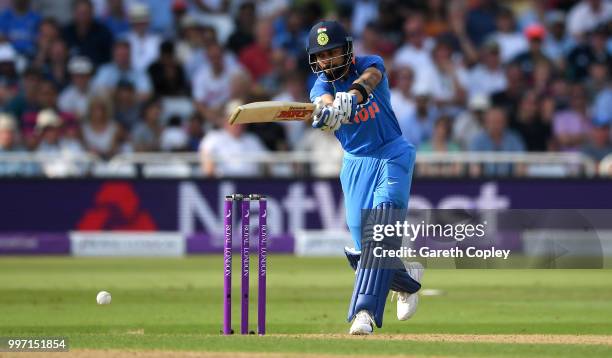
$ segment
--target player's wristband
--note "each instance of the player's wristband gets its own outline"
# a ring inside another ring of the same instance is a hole
[[[362,101],[358,104],[363,104],[367,102],[369,97],[369,95],[366,89],[362,84],[358,83],[353,83],[349,89],[349,91],[352,90],[356,90],[360,93],[362,97]]]

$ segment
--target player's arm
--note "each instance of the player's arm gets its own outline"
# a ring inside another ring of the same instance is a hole
[[[374,67],[369,67],[354,81],[347,92],[337,92],[332,105],[339,110],[341,114],[341,123],[349,123],[354,117],[357,111],[357,106],[362,105],[367,103],[372,92],[381,81],[383,76],[380,70]]]
[[[353,84],[347,93],[351,94],[356,96],[357,102],[359,104],[366,103],[369,96],[381,81],[383,76],[381,72],[377,68],[373,67],[368,67],[361,75],[358,79],[353,82]]]

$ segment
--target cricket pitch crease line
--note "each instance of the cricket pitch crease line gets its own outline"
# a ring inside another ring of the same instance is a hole
[[[531,334],[429,334],[418,333],[414,334],[374,334],[370,336],[353,336],[346,334],[271,334],[268,336],[279,337],[308,338],[315,339],[362,339],[385,340],[401,340],[421,342],[443,342],[466,343],[490,343],[513,344],[551,344],[574,345],[605,345],[612,346],[612,335],[595,335]]]

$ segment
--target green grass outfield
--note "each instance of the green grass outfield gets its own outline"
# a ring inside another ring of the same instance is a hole
[[[222,256],[208,256],[179,259],[19,257],[0,257],[0,336],[69,336],[71,349],[95,349],[248,352],[283,352],[355,355],[475,356],[612,357],[612,345],[600,344],[488,343],[404,340],[401,335],[432,333],[439,334],[531,334],[612,335],[612,270],[429,270],[424,274],[423,287],[444,290],[444,296],[422,296],[418,314],[407,322],[398,322],[395,318],[395,302],[388,302],[384,327],[375,333],[389,335],[390,339],[344,337],[350,326],[344,321],[354,276],[343,258],[300,258],[274,255],[269,257],[268,286],[268,336],[220,336],[222,313]],[[256,288],[255,261],[253,256],[251,284],[251,328],[256,329]],[[239,329],[239,275],[234,271],[234,328]],[[94,302],[98,290],[111,291],[112,305],[100,306]],[[322,334],[335,334],[328,338]]]

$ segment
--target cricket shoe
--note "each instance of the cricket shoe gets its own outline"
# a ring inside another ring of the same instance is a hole
[[[397,294],[397,316],[398,320],[402,321],[407,320],[413,316],[416,312],[419,301],[419,297],[418,292],[411,294],[407,292],[393,292]],[[422,264],[418,262],[410,262],[405,265],[407,271],[411,278],[420,283],[424,272],[424,268]]]
[[[351,327],[349,333],[352,335],[369,335],[373,333],[373,327],[374,321],[369,312],[365,310],[362,310],[357,313],[354,319]]]

